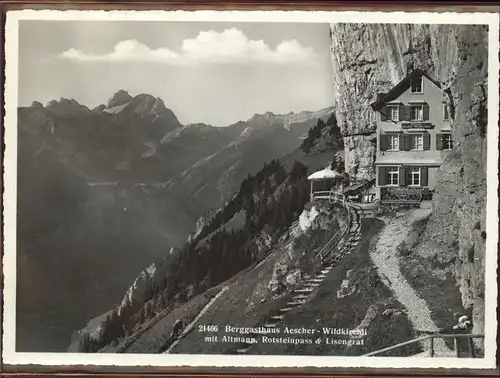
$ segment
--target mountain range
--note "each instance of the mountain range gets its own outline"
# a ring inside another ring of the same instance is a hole
[[[121,89],[107,103],[91,109],[72,99],[62,98],[44,105],[38,102],[18,109],[18,262],[17,351],[60,351],[67,347],[69,334],[90,318],[110,308],[119,301],[129,285],[142,269],[174,247],[179,247],[195,230],[200,217],[223,205],[237,189],[244,178],[258,171],[264,163],[288,153],[298,147],[310,128],[320,119],[326,120],[334,109],[278,115],[268,112],[225,127],[214,127],[203,123],[183,125],[161,99],[145,94],[134,96]]]

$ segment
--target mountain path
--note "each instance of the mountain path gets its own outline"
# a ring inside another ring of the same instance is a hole
[[[168,354],[177,344],[183,337],[191,331],[199,320],[217,300],[229,289],[229,286],[225,286],[207,303],[193,320],[188,325],[181,333],[177,338],[169,347],[163,354]]]
[[[408,310],[408,317],[413,326],[416,331],[436,332],[440,330],[432,319],[430,311],[426,303],[411,286],[400,271],[399,266],[399,256],[397,248],[405,239],[410,232],[412,223],[425,218],[430,215],[431,209],[417,209],[409,211],[403,215],[396,218],[390,218],[380,217],[386,224],[380,234],[375,247],[370,253],[372,259],[378,270],[380,276],[384,283],[392,290],[395,295],[397,300]],[[452,351],[448,348],[442,339],[435,339],[434,347],[437,356],[452,355]]]

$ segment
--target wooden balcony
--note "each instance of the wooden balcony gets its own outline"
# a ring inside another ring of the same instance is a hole
[[[313,191],[311,194],[311,201],[319,200],[322,199],[337,203],[344,205],[346,201],[345,196],[342,194],[331,190],[329,191]]]
[[[423,190],[421,187],[397,187],[381,187],[380,198],[381,203],[418,203],[422,202]]]

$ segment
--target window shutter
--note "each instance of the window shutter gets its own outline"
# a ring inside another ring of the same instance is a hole
[[[426,167],[421,167],[421,186],[428,186],[428,168]]]
[[[402,186],[406,186],[406,170],[404,166],[401,166],[399,169],[399,185]]]
[[[385,105],[384,107],[382,107],[380,111],[381,115],[381,121],[387,121],[388,116],[387,115],[388,109]]]
[[[387,183],[386,167],[378,167],[378,184],[379,186],[386,185]]]
[[[430,134],[423,134],[423,149],[425,150],[429,150],[430,148]]]
[[[400,133],[402,134],[399,134],[399,150],[404,150],[404,134]]]
[[[436,149],[438,150],[442,150],[443,148],[443,134],[436,134]]]
[[[406,106],[404,105],[399,108],[400,113],[399,117],[400,121],[410,121],[410,116],[411,110],[410,106]]]
[[[408,134],[404,134],[403,137],[403,141],[404,141],[402,150],[403,149],[405,151],[409,151],[410,149],[410,135]]]
[[[424,104],[423,107],[423,120],[428,122],[430,114],[430,109],[428,104]]]
[[[387,150],[387,135],[382,133],[380,135],[380,151],[384,151]]]

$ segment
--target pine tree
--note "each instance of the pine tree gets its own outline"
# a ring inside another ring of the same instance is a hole
[[[139,310],[137,318],[137,323],[139,324],[144,323],[145,319],[146,321],[146,316],[145,307],[143,307]]]
[[[270,183],[269,178],[267,175],[264,180],[263,187],[263,194],[264,198],[267,198],[272,192],[271,184]]]
[[[307,174],[307,167],[299,161],[295,161],[290,173],[290,179],[292,183],[295,183],[299,181],[304,178]]]
[[[80,338],[80,348],[79,348],[82,353],[86,353],[90,352],[90,337],[88,333],[83,333]]]
[[[339,169],[338,168],[338,164],[335,155],[330,165],[330,169],[335,170]]]
[[[101,327],[102,327],[102,344],[105,345],[109,343],[112,339],[112,332],[111,317],[109,313],[106,318]]]
[[[293,185],[291,189],[290,200],[291,205],[292,217],[296,217],[298,212],[302,210],[303,206],[301,203],[298,189],[297,189],[296,185]]]
[[[153,317],[154,313],[153,308],[153,303],[151,302],[147,302],[145,306],[145,319],[149,319],[149,318]]]
[[[90,338],[89,343],[89,352],[92,353],[98,352],[99,348],[99,346],[97,340]]]
[[[164,294],[160,294],[160,308],[162,309],[166,309],[167,305],[167,300],[165,295]]]

